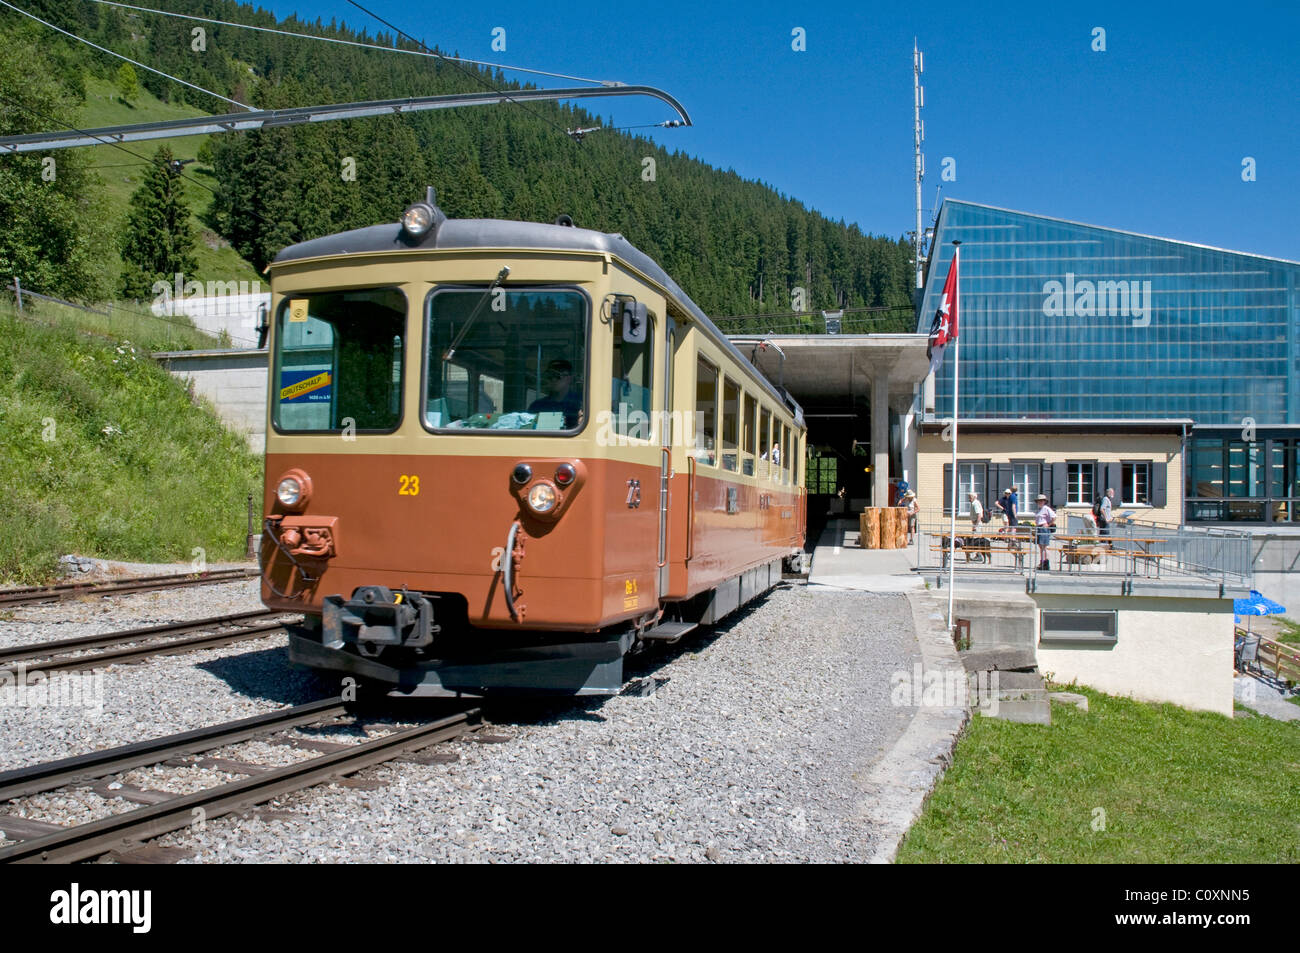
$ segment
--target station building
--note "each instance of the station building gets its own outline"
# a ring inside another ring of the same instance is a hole
[[[917,333],[928,333],[951,262],[954,239],[961,242],[960,306],[959,516],[972,489],[988,505],[1006,485],[1018,484],[1023,508],[1041,491],[1058,510],[1087,509],[1096,495],[1114,487],[1119,508],[1137,518],[1175,524],[1228,524],[1265,529],[1300,523],[1300,413],[1297,368],[1300,356],[1300,263],[946,199],[939,213],[918,316]],[[925,516],[946,516],[951,484],[951,444],[944,433],[953,412],[952,349],[935,379],[926,381],[917,404],[917,491]]]

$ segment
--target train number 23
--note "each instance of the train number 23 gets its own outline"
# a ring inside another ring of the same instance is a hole
[[[419,494],[419,475],[399,475],[400,486],[398,491],[399,495],[415,496]]]

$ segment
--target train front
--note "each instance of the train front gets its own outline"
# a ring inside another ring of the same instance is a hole
[[[375,226],[286,248],[272,265],[271,360],[261,561],[263,602],[271,608],[304,612],[305,622],[290,634],[290,658],[308,666],[372,681],[399,695],[481,695],[499,691],[604,694],[618,691],[632,625],[655,612],[657,508],[627,506],[628,486],[657,486],[661,451],[648,440],[625,440],[611,449],[593,420],[602,407],[593,383],[621,374],[623,399],[649,412],[651,345],[613,333],[607,315],[618,290],[606,255],[585,252],[580,229],[512,222],[446,220],[430,201],[409,208],[401,226]]]

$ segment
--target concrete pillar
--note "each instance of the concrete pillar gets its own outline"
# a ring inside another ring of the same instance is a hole
[[[888,507],[889,451],[889,370],[884,367],[878,367],[874,370],[870,411],[871,415],[872,469],[872,505],[876,507]]]
[[[900,446],[902,465],[903,470],[901,476],[911,487],[915,488],[917,481],[917,468],[918,462],[917,455],[916,406],[914,401],[908,409],[900,415]]]
[[[935,380],[933,374],[927,374],[924,380],[923,387],[923,409],[925,414],[933,415],[935,408]]]

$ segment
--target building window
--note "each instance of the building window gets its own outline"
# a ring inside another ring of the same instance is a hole
[[[1018,488],[1019,511],[1027,513],[1036,513],[1037,509],[1036,497],[1041,487],[1041,465],[1036,463],[1013,463],[1011,467],[1012,471],[1012,484]],[[1003,488],[994,488],[994,492],[999,494]]]
[[[1067,492],[1066,497],[1067,505],[1091,505],[1094,499],[1093,488],[1093,463],[1067,463]]]
[[[807,489],[810,494],[834,495],[838,492],[837,477],[837,459],[834,455],[810,457],[807,462]]]
[[[1149,489],[1150,483],[1150,463],[1141,463],[1123,463],[1122,468],[1122,474],[1123,484],[1121,490],[1121,505],[1150,505]]]
[[[973,491],[980,500],[985,499],[986,485],[986,465],[982,463],[959,463],[958,510],[958,516],[969,516],[971,510],[969,497],[969,493]]]

